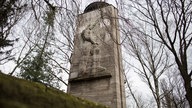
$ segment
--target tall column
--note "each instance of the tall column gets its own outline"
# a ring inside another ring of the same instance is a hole
[[[120,34],[118,28],[117,9],[113,6],[107,3],[103,2],[94,2],[87,6],[83,14],[79,14],[77,22],[77,29],[75,38],[74,43],[74,50],[72,56],[70,74],[69,80],[68,93],[94,101],[100,103],[104,104],[113,108],[125,108],[125,95],[123,74],[121,49],[119,44],[120,40]]]

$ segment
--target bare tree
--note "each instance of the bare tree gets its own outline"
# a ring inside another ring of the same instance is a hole
[[[127,2],[125,9],[127,8],[126,12],[130,15],[129,16],[128,21],[131,21],[136,29],[141,32],[145,35],[154,40],[155,40],[165,46],[171,53],[181,75],[184,82],[184,85],[186,93],[186,97],[188,101],[190,106],[192,107],[192,93],[191,80],[192,72],[191,67],[189,63],[189,58],[191,51],[192,32],[191,31],[192,25],[191,21],[192,19],[191,15],[192,11],[192,2],[189,0],[132,0],[129,2]],[[149,30],[143,29],[142,29],[143,26],[147,26]],[[150,36],[152,30],[155,34],[155,36]]]
[[[163,93],[162,102],[163,107],[166,108],[187,108],[189,106],[185,96],[185,91],[182,78],[181,77],[179,74],[178,70],[174,69],[170,69],[170,72],[168,72],[165,79],[161,80],[161,89]]]
[[[161,98],[160,87],[159,83],[161,75],[171,66],[168,60],[168,55],[165,50],[162,44],[157,45],[154,41],[143,34],[140,34],[140,33],[136,31],[134,35],[133,31],[134,33],[134,30],[132,30],[132,33],[130,33],[128,38],[127,39],[125,48],[129,54],[130,55],[134,58],[135,58],[138,63],[138,64],[133,65],[129,64],[136,69],[136,71],[142,79],[147,84],[150,89],[153,96],[156,102],[157,107],[160,108],[161,108]]]
[[[130,70],[129,69],[125,69],[126,72],[124,72],[125,82],[126,99],[129,101],[128,106],[128,107],[135,108],[143,108],[147,105],[146,104],[143,100],[144,100],[142,96],[138,95],[138,93],[135,93],[137,92],[133,89],[132,84],[128,76],[129,76],[130,72],[129,74]],[[129,103],[133,100],[132,104]]]

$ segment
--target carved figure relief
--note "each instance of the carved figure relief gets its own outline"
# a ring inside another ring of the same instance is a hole
[[[94,29],[97,23],[95,22],[94,24],[90,25],[88,25],[86,29],[83,30],[80,36],[82,42],[81,45],[81,52],[82,58],[80,59],[79,66],[80,73],[79,76],[94,75],[98,73],[96,72],[101,72],[107,70],[104,67],[100,66],[100,47],[99,49],[100,44],[97,38],[99,37],[97,36],[95,32],[94,34]],[[98,32],[97,34],[99,34]]]

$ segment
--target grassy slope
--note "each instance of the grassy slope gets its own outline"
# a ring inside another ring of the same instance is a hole
[[[101,105],[78,98],[62,92],[62,91],[57,90],[52,88],[49,88],[44,85],[37,83],[32,82],[21,79],[20,79],[13,77],[0,73],[0,107],[3,108],[106,108],[105,106]]]

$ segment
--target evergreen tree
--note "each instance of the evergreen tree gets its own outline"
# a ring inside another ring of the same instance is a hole
[[[27,58],[22,64],[20,67],[21,71],[19,75],[21,77],[27,80],[33,81],[35,82],[39,82],[50,86],[54,86],[55,88],[56,84],[55,86],[56,82],[54,85],[54,81],[56,81],[55,77],[53,75],[54,73],[50,65],[49,64],[50,61],[49,60],[48,56],[50,56],[53,54],[50,52],[44,52],[42,55],[38,49],[36,52],[36,55],[32,55],[28,57]]]
[[[21,77],[27,80],[38,82],[54,87],[59,87],[58,80],[58,79],[55,74],[55,73],[52,68],[51,64],[50,57],[52,57],[54,53],[53,53],[49,50],[50,48],[50,44],[54,36],[54,32],[53,30],[54,26],[55,10],[54,10],[49,6],[47,11],[45,12],[43,17],[44,23],[40,28],[39,33],[36,34],[40,36],[37,36],[37,37],[39,41],[33,45],[37,46],[35,51],[30,54],[23,62],[20,66],[21,71],[19,75]]]

